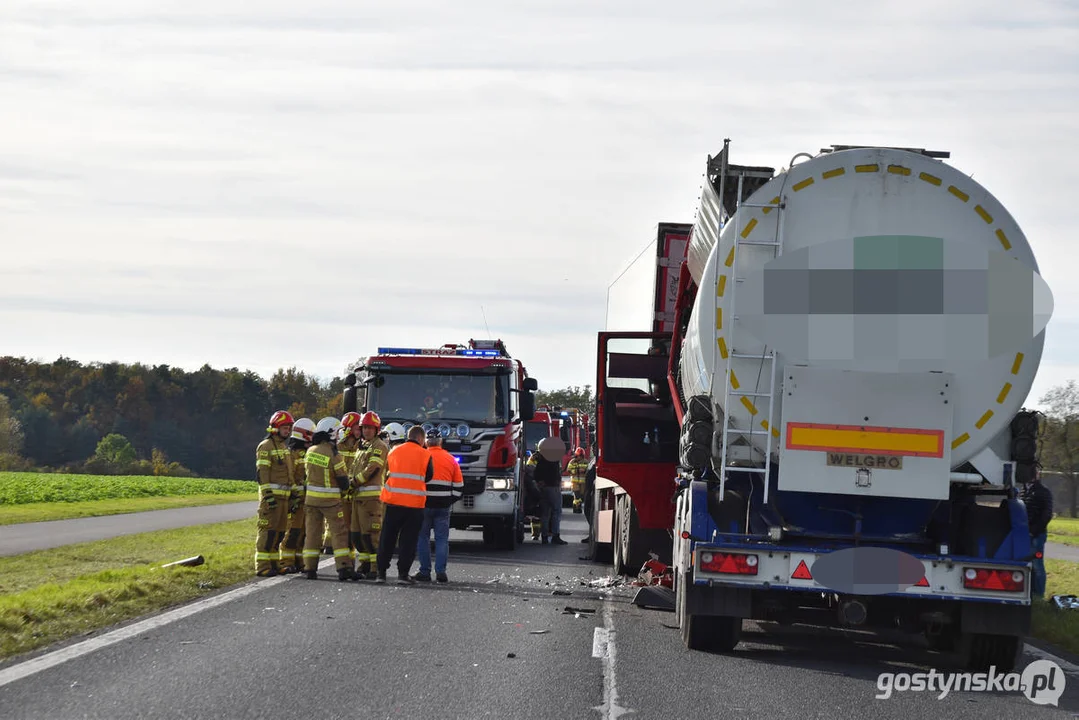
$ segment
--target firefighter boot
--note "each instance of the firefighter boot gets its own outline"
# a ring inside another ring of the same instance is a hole
[[[313,580],[317,579],[318,575],[317,570],[305,570],[304,573],[307,579]]]
[[[375,579],[377,574],[371,564],[376,558],[376,553],[371,534],[361,534],[361,546],[367,554],[367,560],[361,563],[360,567],[360,571],[366,579]]]
[[[353,570],[348,568],[342,568],[338,570],[338,577],[339,581],[343,582],[352,580],[356,579],[355,574]]]

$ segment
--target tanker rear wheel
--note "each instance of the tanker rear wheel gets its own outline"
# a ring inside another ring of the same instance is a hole
[[[687,649],[710,652],[732,652],[741,640],[742,618],[735,617],[692,614],[688,612],[688,592],[692,585],[692,575],[683,578],[680,574],[676,581],[676,612],[683,641]]]

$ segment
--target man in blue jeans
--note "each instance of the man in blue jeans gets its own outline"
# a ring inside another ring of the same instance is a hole
[[[442,439],[438,431],[433,429],[427,433],[427,447],[431,455],[434,470],[432,477],[427,483],[426,500],[417,548],[418,571],[413,580],[431,582],[431,560],[430,545],[431,531],[434,530],[436,579],[440,583],[448,582],[447,570],[450,511],[452,504],[461,498],[463,491],[463,477],[456,459],[442,447]]]
[[[1053,517],[1053,499],[1051,491],[1041,482],[1041,468],[1036,466],[1033,481],[1026,485],[1022,496],[1028,515],[1028,524],[1031,537],[1031,548],[1035,556],[1032,562],[1031,597],[1040,599],[1044,597],[1046,581],[1046,574],[1044,564],[1044,553],[1047,536],[1047,528]]]

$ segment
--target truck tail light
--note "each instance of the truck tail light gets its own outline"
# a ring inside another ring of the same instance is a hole
[[[701,569],[705,571],[726,574],[757,575],[758,559],[757,555],[734,553],[712,552],[701,552]]]
[[[964,587],[970,589],[1015,592],[1023,591],[1025,587],[1025,577],[1024,572],[1007,569],[973,568],[969,567],[964,569]]]

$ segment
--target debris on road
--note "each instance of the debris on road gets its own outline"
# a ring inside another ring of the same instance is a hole
[[[581,581],[581,585],[593,588],[604,588],[620,586],[624,584],[624,581],[622,577],[607,576],[607,577],[600,578],[588,581]]]
[[[534,631],[530,631],[530,634],[540,635],[541,634],[545,634],[549,633],[549,630],[532,630]]]
[[[660,562],[653,557],[644,563],[636,581],[630,584],[637,586],[654,586],[658,585],[664,587],[673,588],[673,574],[670,566]]]
[[[205,559],[201,554],[196,556],[173,562],[160,566],[162,568],[177,566],[193,567],[204,564]]]
[[[555,596],[566,596],[573,595],[571,591],[556,589],[551,594]]]
[[[511,652],[507,654],[507,658],[516,658],[516,654]]]
[[[562,613],[564,615],[568,615],[572,614],[576,618],[580,618],[584,614],[594,614],[597,610],[586,608],[575,608],[570,606],[566,606]]]
[[[1079,598],[1075,595],[1053,595],[1050,600],[1056,609],[1062,610],[1067,609],[1079,609]]]

